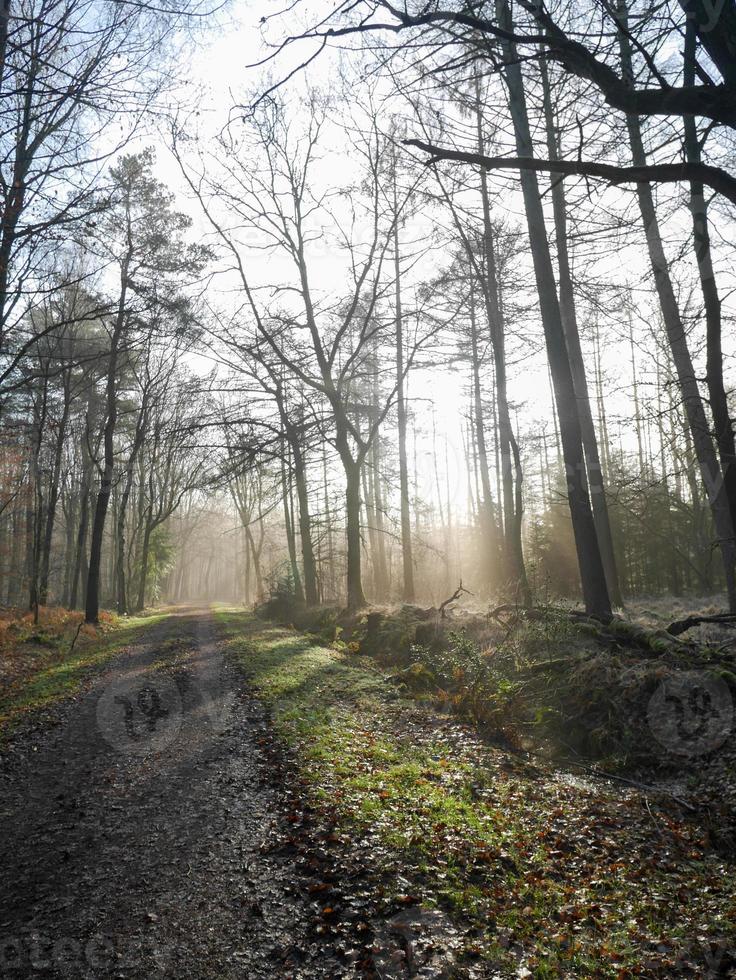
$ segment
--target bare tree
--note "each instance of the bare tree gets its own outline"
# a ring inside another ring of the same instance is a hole
[[[353,208],[345,223],[332,218],[338,241],[332,246],[347,255],[346,284],[330,297],[319,297],[312,284],[309,247],[316,241],[325,242],[325,228],[313,225],[314,216],[330,215],[331,190],[319,190],[311,179],[318,154],[320,132],[328,123],[328,107],[312,97],[304,108],[305,130],[297,131],[279,103],[264,107],[251,121],[248,161],[244,160],[242,137],[221,138],[218,153],[226,172],[217,180],[191,170],[182,157],[180,133],[174,147],[192,191],[196,194],[217,237],[232,257],[240,280],[253,332],[294,382],[313,392],[329,412],[332,440],[344,469],[347,554],[347,603],[351,609],[365,604],[362,582],[360,508],[361,470],[378,430],[395,402],[397,383],[391,384],[377,413],[363,400],[360,380],[377,344],[387,337],[390,321],[383,321],[378,309],[391,284],[383,273],[396,219],[381,190],[388,162],[388,146],[381,140],[374,119],[365,133],[354,134],[356,157],[362,162],[365,193],[352,196]],[[256,298],[260,284],[251,270],[251,260],[238,236],[257,227],[264,248],[287,259],[291,269],[289,285],[271,287],[278,301],[267,307]],[[403,365],[406,373],[423,338],[416,338]],[[227,217],[219,218],[212,195],[227,209]],[[364,242],[356,236],[359,217],[368,235]],[[360,415],[368,422],[361,432]]]

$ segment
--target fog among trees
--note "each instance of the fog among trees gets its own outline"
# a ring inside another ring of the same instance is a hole
[[[127,980],[518,980],[736,977],[736,361],[736,0],[267,0],[0,0],[0,976]]]
[[[723,594],[736,612],[733,404],[734,10],[732,4],[537,5],[530,3],[400,7],[384,2],[268,11],[259,26],[249,12],[53,0],[3,8],[0,424],[3,441],[0,594],[8,606],[83,608],[92,623],[103,606],[124,614],[157,602],[221,599],[252,605],[282,592],[305,604],[440,603],[461,586],[478,606],[569,601],[602,618],[638,596]],[[243,37],[257,64],[237,66],[238,89],[187,79],[187,61],[218,50],[218,31]]]

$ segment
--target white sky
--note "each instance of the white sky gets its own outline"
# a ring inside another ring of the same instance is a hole
[[[264,70],[247,68],[265,54],[259,26],[263,5],[250,4],[233,8],[232,18],[217,34],[195,39],[192,58],[182,67],[188,80],[181,95],[190,104],[196,103],[200,115],[191,117],[203,133],[216,132],[227,123],[232,103],[245,101],[247,90],[264,84]],[[466,373],[458,371],[439,370],[416,372],[411,379],[411,394],[418,399],[417,414],[425,431],[431,432],[433,402],[439,453],[447,439],[451,496],[464,502],[467,489],[461,431],[464,424]],[[633,446],[630,391],[631,379],[628,325],[620,309],[614,308],[600,312],[601,327],[606,341],[605,371],[608,381],[610,420],[615,429],[615,417],[623,418],[625,445]],[[636,291],[640,286],[643,301],[635,325],[643,340],[637,354],[639,380],[646,380],[652,364],[647,353],[646,324],[657,319],[645,279],[649,272],[641,241],[614,255],[602,254],[596,263],[595,242],[591,248],[593,268],[599,275],[629,283]],[[539,353],[528,358],[521,369],[512,370],[510,393],[512,400],[521,406],[521,428],[529,432],[538,431],[537,419],[550,417],[550,400],[545,357]],[[163,137],[144,140],[157,146],[157,175],[180,195],[180,207],[195,218],[195,229],[203,235],[208,227],[198,214],[197,203],[189,199],[177,167]],[[519,195],[513,189],[513,179],[505,176],[492,183],[500,213],[523,222]],[[325,55],[310,67],[310,82],[327,85],[336,60]],[[688,239],[688,214],[682,207],[666,230],[682,243]],[[429,490],[434,480],[426,453],[431,447],[431,438],[418,456],[423,485]],[[323,253],[317,264],[326,285],[331,285],[335,275],[334,257]],[[295,50],[283,56],[271,70],[278,78],[287,73],[297,55]],[[618,207],[627,192],[609,191],[598,201]],[[337,168],[348,165],[336,147],[332,171],[339,180]],[[683,285],[683,302],[695,280]],[[527,314],[531,322],[538,319],[536,311]],[[546,432],[553,443],[551,419]],[[590,343],[584,338],[584,350],[590,350]],[[301,57],[308,50],[302,47],[297,54]]]

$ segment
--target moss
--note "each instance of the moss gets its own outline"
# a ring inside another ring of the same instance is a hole
[[[403,876],[420,882],[422,904],[440,906],[469,927],[467,953],[514,972],[521,949],[531,976],[630,976],[665,935],[686,948],[702,922],[713,918],[713,908],[733,908],[733,889],[721,863],[711,855],[699,863],[676,866],[668,855],[669,842],[648,811],[630,801],[611,798],[565,783],[474,741],[460,728],[453,736],[433,727],[417,701],[388,681],[379,662],[318,645],[293,630],[265,626],[244,615],[221,610],[217,617],[226,650],[271,709],[275,729],[291,745],[312,803],[323,806],[350,838],[371,840],[373,857],[391,874],[401,867]],[[684,848],[694,849],[696,831],[667,818],[666,826]],[[668,976],[668,966],[651,975]]]

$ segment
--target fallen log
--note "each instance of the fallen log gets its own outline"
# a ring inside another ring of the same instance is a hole
[[[695,626],[705,623],[710,623],[722,625],[731,628],[736,627],[736,614],[730,613],[707,615],[697,615],[673,622],[666,628],[666,632],[673,636],[677,636],[685,632]]]

